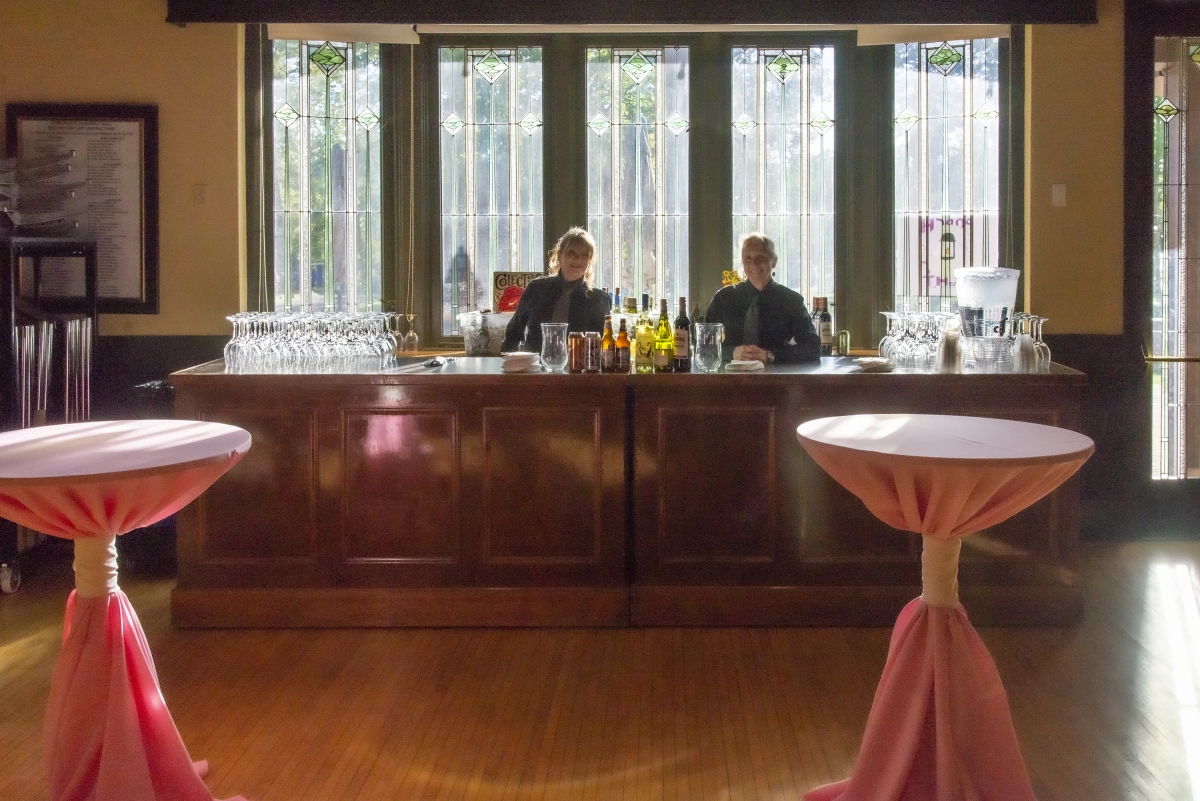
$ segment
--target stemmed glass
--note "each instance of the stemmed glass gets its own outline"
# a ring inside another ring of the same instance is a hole
[[[1051,363],[1051,353],[1049,348],[1043,339],[1043,325],[1048,322],[1048,318],[1031,315],[1033,326],[1032,336],[1033,336],[1038,368],[1042,370],[1048,369]]]
[[[408,332],[405,334],[401,351],[414,353],[419,350],[419,339],[415,329],[415,323],[416,313],[406,313],[405,317],[408,324]]]

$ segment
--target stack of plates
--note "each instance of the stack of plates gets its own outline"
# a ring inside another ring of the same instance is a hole
[[[757,360],[733,360],[726,364],[725,368],[725,372],[729,373],[742,372],[751,372],[763,370],[764,366],[762,362]]]
[[[541,367],[539,354],[526,352],[515,352],[503,355],[502,372],[508,373],[519,372],[541,372]]]

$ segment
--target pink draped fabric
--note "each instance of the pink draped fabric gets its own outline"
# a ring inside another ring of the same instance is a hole
[[[1041,441],[1034,457],[1015,456],[1012,437],[1047,435],[1060,430],[1006,421],[979,421],[979,428],[992,430],[977,442],[965,441],[960,434],[937,444],[935,416],[912,416],[930,428],[917,437],[889,436],[895,420],[882,427],[859,425],[865,436],[858,441],[829,434],[838,417],[802,425],[797,433],[802,446],[824,470],[859,498],[877,517],[896,528],[923,534],[923,595],[906,605],[898,619],[851,778],[809,791],[804,801],[1035,801],[1019,748],[1005,693],[996,666],[957,599],[957,539],[1001,522],[1053,491],[1082,465],[1093,451],[1090,440],[1078,435],[1065,436],[1060,454]],[[931,456],[944,444],[944,457]],[[945,418],[962,426],[964,418]]]
[[[191,761],[161,693],[151,654],[137,616],[116,581],[115,536],[166,518],[196,498],[244,455],[249,446],[249,434],[229,426],[181,421],[133,421],[55,426],[0,435],[0,515],[35,530],[76,541],[76,590],[68,597],[63,644],[54,669],[43,732],[43,754],[52,801],[213,801],[202,779],[208,764]],[[128,470],[137,460],[138,436],[145,434],[154,467]],[[105,475],[102,466],[116,462],[126,469]],[[183,460],[171,465],[173,453]],[[106,460],[105,441],[112,449]],[[40,436],[47,446],[38,450]]]

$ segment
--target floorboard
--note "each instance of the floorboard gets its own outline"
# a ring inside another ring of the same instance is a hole
[[[256,801],[395,799],[523,801],[759,801],[798,798],[814,785],[844,777],[851,768],[887,649],[889,630],[877,628],[426,630],[175,630],[169,624],[170,579],[124,575],[121,580],[147,632],[166,699],[194,758],[211,760],[210,786],[218,797],[240,793]],[[980,631],[1003,676],[1026,763],[1040,801],[1176,801],[1200,796],[1200,542],[1087,543],[1082,551],[1087,610],[1082,624],[1069,628],[987,628]],[[61,633],[63,605],[71,580],[68,551],[51,549],[17,594],[0,597],[0,798],[46,801],[40,749],[41,720]]]

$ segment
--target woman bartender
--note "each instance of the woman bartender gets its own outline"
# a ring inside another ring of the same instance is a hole
[[[820,359],[820,341],[800,294],[773,281],[772,276],[778,258],[773,241],[761,233],[754,232],[743,236],[741,242],[741,257],[743,270],[748,280],[732,286],[724,287],[716,293],[706,315],[706,321],[724,323],[723,360],[758,360],[766,364],[814,361]]]
[[[529,283],[507,328],[502,350],[508,352],[520,349],[535,352],[540,351],[542,338],[541,324],[547,322],[567,323],[569,332],[603,331],[605,317],[610,311],[611,301],[607,294],[591,286],[596,245],[591,235],[583,228],[571,227],[557,242],[550,254],[549,267],[550,275],[537,278]]]

